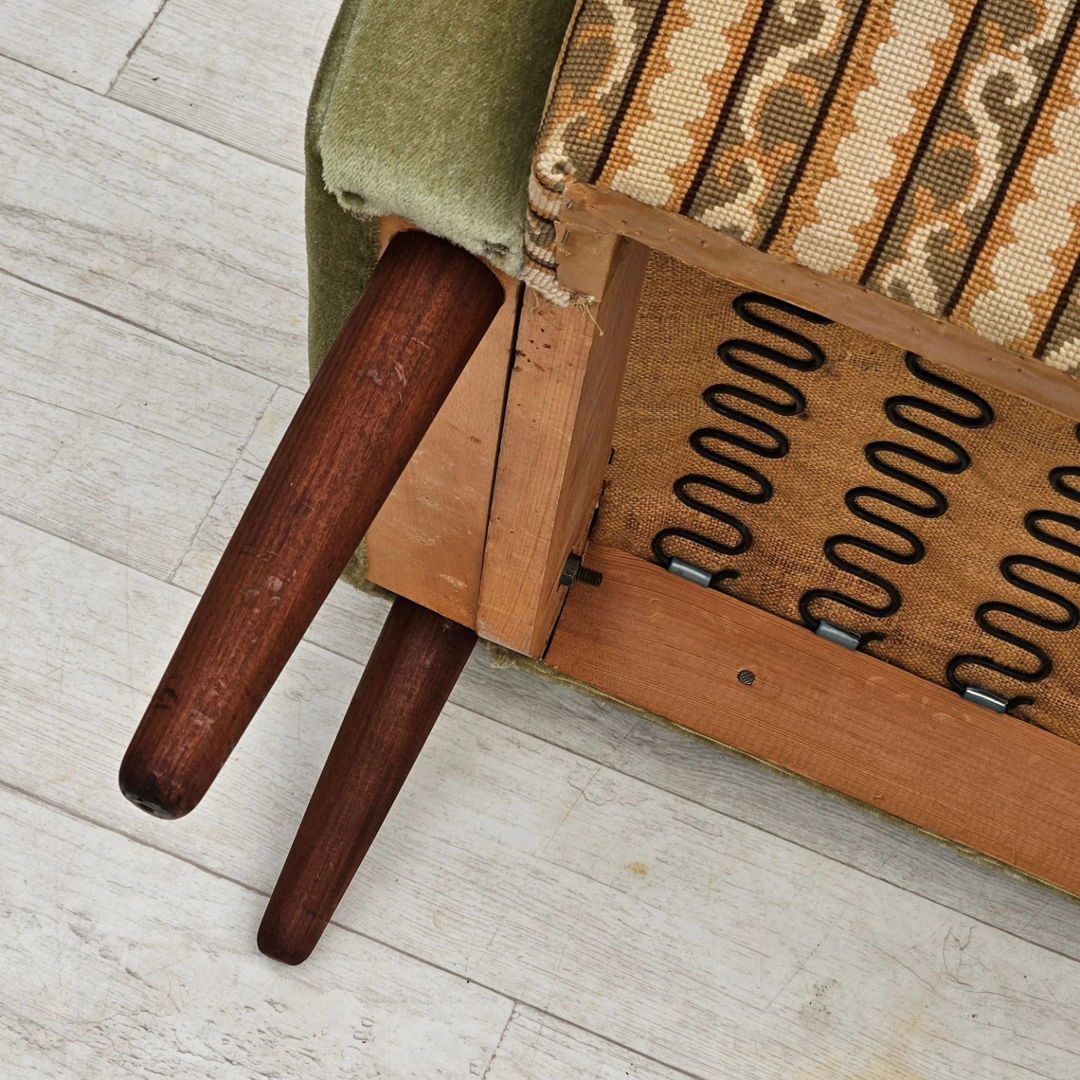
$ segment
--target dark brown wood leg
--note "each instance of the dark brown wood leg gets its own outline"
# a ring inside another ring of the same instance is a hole
[[[228,545],[132,741],[120,769],[120,788],[135,804],[161,817],[178,817],[190,811],[204,795],[336,581],[503,301],[503,287],[482,262],[448,243],[417,231],[395,237],[295,416]]]
[[[290,964],[302,963],[313,950],[376,835],[457,680],[477,638],[475,632],[400,597],[392,607],[327,760],[268,905],[258,933],[258,946],[264,954]]]

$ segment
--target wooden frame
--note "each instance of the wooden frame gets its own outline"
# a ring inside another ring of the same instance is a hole
[[[713,739],[842,792],[1068,891],[1080,894],[1080,746],[1017,720],[966,703],[954,693],[864,654],[849,652],[792,623],[666,573],[659,567],[621,552],[588,545],[588,532],[600,495],[632,322],[650,248],[749,288],[760,289],[945,364],[1067,417],[1080,419],[1080,381],[854,285],[780,262],[694,222],[576,183],[568,189],[560,231],[560,280],[583,300],[561,309],[525,289],[503,419],[473,624],[483,636],[546,662],[565,675]],[[560,573],[571,551],[604,575],[600,587],[560,585]],[[415,583],[411,599],[431,604],[431,595]],[[373,580],[392,588],[390,576],[373,573]],[[383,564],[373,543],[373,569]]]

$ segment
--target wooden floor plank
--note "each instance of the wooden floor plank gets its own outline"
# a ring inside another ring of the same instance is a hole
[[[269,160],[299,170],[303,162],[303,129],[307,100],[321,51],[339,6],[338,0],[263,0],[256,16],[244,0],[170,0],[120,75],[110,96]]]
[[[481,1076],[513,1005],[504,998],[355,935],[342,935],[337,947],[312,960],[301,978],[260,956],[249,946],[264,898],[240,886],[7,791],[0,791],[0,917],[5,931],[0,936],[0,1060],[8,1080],[39,1080],[46,1077],[181,1077],[249,1078],[254,1076],[342,1078],[415,1076],[416,1061],[431,1063],[427,1076]],[[173,888],[183,878],[196,887]]]
[[[341,923],[692,1074],[761,1077],[816,1075],[856,1079],[890,1074],[926,1080],[965,1075],[1002,1080],[1032,1073],[1071,1080],[1080,1065],[1080,1037],[1072,1020],[1080,1003],[1080,967],[1068,960],[716,813],[451,705],[444,715],[340,912]],[[139,816],[112,793],[113,774],[123,742],[191,605],[191,595],[11,522],[0,532],[7,620],[18,619],[19,634],[0,633],[0,778],[26,786],[34,793],[265,890],[272,879],[358,670],[355,664],[305,645],[200,811],[175,824]],[[68,571],[62,588],[47,587],[58,564]],[[177,873],[173,891],[203,887]],[[332,951],[344,935],[329,932],[323,946]]]
[[[0,54],[101,93],[106,91],[161,5],[162,0],[125,0],[121,3],[103,4],[98,0],[0,0]]]
[[[113,313],[207,355],[299,390],[306,386],[306,301],[302,177],[9,61],[0,61],[0,175],[4,175],[4,196],[0,209],[0,269]]]
[[[0,274],[0,484],[6,513],[162,577],[180,560],[275,389],[274,384],[221,364],[89,308]]]
[[[301,400],[301,395],[287,388],[278,388],[265,411],[259,418],[251,435],[240,456],[226,478],[182,558],[177,565],[170,579],[186,588],[199,593],[203,591],[257,484]]]
[[[103,313],[0,273],[0,328],[3,344],[0,353],[0,379],[5,387],[41,401],[55,402],[89,416],[99,416],[232,462],[246,449],[259,419],[277,388],[272,382],[225,365]]]
[[[497,1049],[485,1080],[525,1080],[530,1077],[550,1080],[622,1080],[631,1077],[635,1080],[694,1080],[688,1074],[655,1062],[534,1009],[518,1006]]]

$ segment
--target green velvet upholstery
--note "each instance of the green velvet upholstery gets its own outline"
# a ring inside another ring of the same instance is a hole
[[[522,266],[522,232],[532,152],[549,83],[575,3],[568,0],[345,0],[330,38],[312,97],[307,140],[307,224],[309,257],[311,362],[317,368],[374,266],[376,241],[373,215],[393,214],[405,217],[427,231],[449,239],[516,275]]]

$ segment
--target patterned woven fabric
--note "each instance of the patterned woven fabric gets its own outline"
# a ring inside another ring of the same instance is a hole
[[[877,291],[1063,370],[1080,370],[1080,41],[1076,0],[584,0],[570,30],[535,156],[526,233],[526,280],[557,301],[570,299],[555,278],[555,227],[565,184],[576,179],[697,220],[762,250]]]

